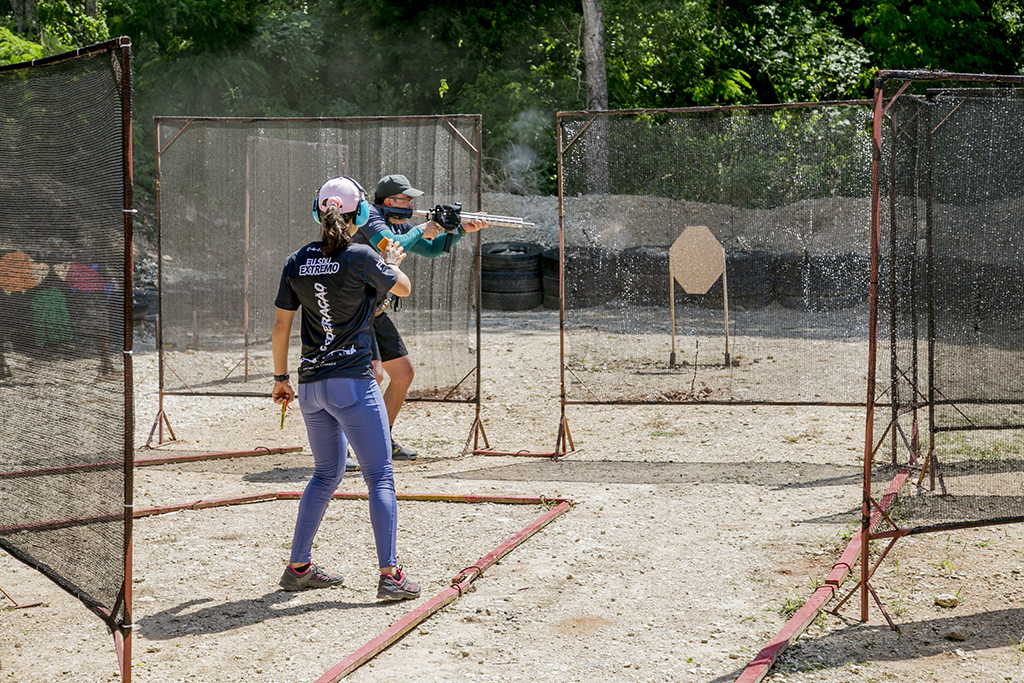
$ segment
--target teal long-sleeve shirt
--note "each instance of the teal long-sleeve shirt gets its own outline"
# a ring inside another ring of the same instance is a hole
[[[405,252],[429,258],[435,258],[445,253],[444,248],[446,240],[444,234],[440,234],[435,238],[431,240],[423,238],[423,229],[419,226],[411,226],[408,222],[399,224],[393,224],[385,220],[379,207],[374,205],[370,207],[368,223],[361,226],[353,238],[353,242],[374,245],[378,243],[385,237],[398,243]],[[462,235],[452,235],[452,247],[461,239]]]

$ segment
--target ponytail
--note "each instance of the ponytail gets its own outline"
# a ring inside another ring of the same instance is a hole
[[[329,204],[326,210],[321,212],[320,220],[321,224],[320,247],[322,253],[326,256],[331,256],[348,247],[351,242],[351,237],[349,232],[354,225],[354,213],[341,214],[335,204]]]

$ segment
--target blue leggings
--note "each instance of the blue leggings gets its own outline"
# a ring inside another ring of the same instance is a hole
[[[310,562],[312,543],[331,498],[344,476],[348,445],[350,440],[369,493],[369,510],[380,568],[396,566],[397,506],[391,458],[391,443],[386,410],[378,384],[374,379],[333,378],[299,385],[297,394],[314,460],[314,472],[300,499],[290,558],[290,562]]]

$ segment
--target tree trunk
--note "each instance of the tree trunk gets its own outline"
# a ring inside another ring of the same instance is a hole
[[[98,14],[98,0],[85,0],[85,14],[90,17],[97,18]]]
[[[37,15],[36,10],[37,0],[10,0],[16,23],[17,32],[21,34],[30,36],[34,39],[38,39]]]
[[[586,109],[592,111],[606,111],[609,103],[607,85],[603,15],[601,0],[583,0],[583,16],[584,20],[583,43],[587,89],[587,98]],[[587,193],[604,194],[610,192],[608,129],[608,116],[598,114],[581,144],[587,145],[590,162],[586,171]]]
[[[603,16],[601,0],[583,0],[583,12],[584,22],[583,43],[587,89],[587,102],[586,106],[588,110],[606,110],[608,106],[608,99]]]

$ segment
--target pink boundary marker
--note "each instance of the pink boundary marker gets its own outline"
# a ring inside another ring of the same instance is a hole
[[[804,604],[784,626],[755,657],[735,680],[735,683],[759,683],[764,677],[779,655],[794,641],[799,637],[814,619],[823,605],[831,599],[847,576],[860,555],[862,533],[856,533],[825,580],[824,584],[816,590]],[[911,473],[909,469],[903,468],[896,474],[879,503],[880,510],[887,510],[895,499],[900,488]],[[869,529],[874,529],[881,517],[880,511],[874,510],[871,516]]]
[[[320,676],[315,683],[333,683],[345,677],[386,649],[414,627],[445,606],[459,599],[474,580],[486,570],[552,521],[569,510],[574,503],[571,499],[475,495],[431,494],[396,494],[400,500],[512,504],[554,506],[522,530],[479,559],[476,563],[464,569],[451,580],[452,585],[393,624],[386,630]],[[278,492],[230,498],[206,500],[139,510],[132,514],[134,518],[163,514],[188,509],[199,509],[278,500],[296,500],[302,497],[300,492]],[[346,500],[367,499],[368,493],[335,493],[333,498]]]

